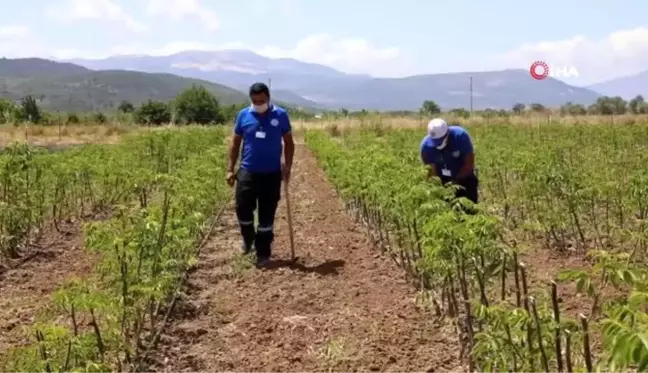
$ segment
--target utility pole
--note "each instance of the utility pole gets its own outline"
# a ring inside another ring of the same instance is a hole
[[[471,75],[469,79],[470,85],[470,115],[472,118],[473,110],[473,78]]]
[[[271,88],[271,78],[268,78],[268,86],[270,90]]]

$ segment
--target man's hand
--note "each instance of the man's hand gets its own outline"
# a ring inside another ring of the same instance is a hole
[[[283,164],[282,167],[282,179],[285,183],[289,182],[291,174],[291,167],[292,166]]]
[[[230,187],[234,186],[234,184],[236,180],[236,174],[232,171],[227,171],[226,178],[226,180],[228,184]]]

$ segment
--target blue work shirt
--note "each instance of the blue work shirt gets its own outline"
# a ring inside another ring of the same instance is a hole
[[[288,114],[285,109],[272,104],[264,114],[257,113],[252,106],[246,108],[240,111],[237,116],[234,130],[235,134],[240,135],[243,139],[243,143],[241,161],[241,168],[253,173],[271,173],[281,171],[281,159],[283,147],[282,139],[283,135],[291,131],[291,124]]]
[[[434,165],[438,176],[444,179],[455,178],[463,166],[467,155],[474,152],[472,141],[466,130],[459,126],[448,126],[448,141],[446,147],[440,150],[433,146],[430,135],[424,137],[420,145],[421,158],[424,164],[429,165]]]

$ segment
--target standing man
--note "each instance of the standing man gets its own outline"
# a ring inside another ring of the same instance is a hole
[[[428,123],[427,135],[423,139],[420,146],[421,159],[424,164],[430,166],[428,178],[438,176],[443,184],[450,182],[461,187],[456,193],[457,198],[464,197],[478,204],[478,179],[475,168],[475,156],[472,141],[466,130],[459,126],[448,126],[444,119],[436,118]]]
[[[229,153],[229,163],[226,176],[228,184],[232,186],[236,183],[235,195],[237,216],[243,241],[243,250],[246,254],[256,249],[257,265],[261,267],[268,263],[271,255],[271,245],[274,239],[273,228],[276,211],[281,193],[281,183],[289,181],[293,159],[294,147],[290,120],[286,110],[270,103],[270,94],[268,86],[263,83],[255,83],[250,87],[249,94],[252,105],[240,111],[237,116]],[[241,165],[235,174],[234,169],[240,152],[241,142],[243,143]],[[254,225],[254,212],[258,205],[258,229]],[[284,151],[284,163],[281,162],[282,146]]]

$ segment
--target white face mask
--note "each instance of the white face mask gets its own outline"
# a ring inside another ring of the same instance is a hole
[[[261,113],[263,113],[267,111],[269,106],[268,103],[265,103],[261,105],[253,105],[254,108],[256,112]]]
[[[437,149],[441,150],[445,148],[447,146],[448,138],[447,136],[446,136],[442,143],[438,146],[437,145]]]

